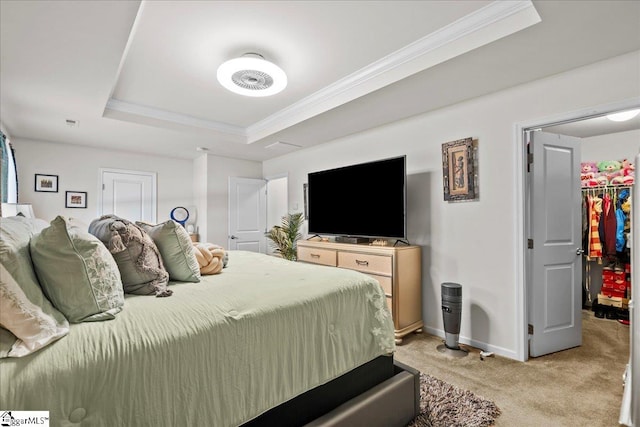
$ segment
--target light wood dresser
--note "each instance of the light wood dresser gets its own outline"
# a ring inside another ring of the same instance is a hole
[[[375,278],[381,285],[387,297],[387,302],[392,314],[395,331],[395,339],[397,344],[401,344],[404,336],[412,332],[421,332],[423,327],[422,316],[421,277],[421,248],[417,246],[401,246],[397,247],[339,243],[323,241],[314,241],[306,240],[297,242],[297,253],[298,261],[356,270]]]

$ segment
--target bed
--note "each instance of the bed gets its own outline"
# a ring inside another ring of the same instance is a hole
[[[70,324],[69,335],[26,357],[0,359],[0,408],[16,410],[49,410],[52,426],[140,426],[206,425],[210,426],[271,425],[279,419],[278,425],[301,425],[319,417],[315,425],[340,425],[329,421],[332,412],[344,412],[353,398],[361,408],[378,404],[375,396],[390,396],[385,384],[392,388],[400,373],[406,370],[393,363],[394,331],[382,289],[375,280],[353,271],[293,262],[253,252],[230,251],[228,265],[219,275],[203,276],[199,283],[169,282],[173,295],[167,298],[126,294],[123,309],[113,320]],[[406,393],[392,397],[415,409],[416,394]],[[414,371],[405,381],[412,390],[417,377]],[[285,421],[285,416],[300,413]]]

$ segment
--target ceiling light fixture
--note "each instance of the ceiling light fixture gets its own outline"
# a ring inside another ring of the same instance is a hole
[[[635,117],[640,113],[640,109],[636,109],[632,110],[629,110],[611,114],[609,114],[606,116],[609,120],[617,122],[621,122],[629,120]]]
[[[264,59],[261,55],[254,53],[246,53],[243,56],[226,61],[217,69],[217,78],[221,85],[227,89],[235,93],[246,96],[257,97],[263,97],[276,94],[283,90],[287,85],[287,77],[284,71],[276,65]]]

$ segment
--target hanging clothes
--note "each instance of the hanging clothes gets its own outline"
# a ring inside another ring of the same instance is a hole
[[[583,194],[582,203],[582,242],[584,253],[589,254],[589,194]]]
[[[618,199],[616,205],[616,218],[617,222],[616,229],[616,252],[622,252],[626,246],[625,231],[625,225],[627,221],[627,214],[623,211],[622,206],[627,200],[629,196],[629,190],[625,189],[619,193]]]
[[[589,196],[589,249],[588,258],[602,258],[602,247],[599,232],[600,217],[602,212],[602,199],[596,196]]]
[[[603,202],[603,213],[601,218],[601,222],[603,225],[604,232],[603,247],[603,256],[616,257],[616,252],[617,222],[615,205],[614,204],[609,193],[604,195]]]

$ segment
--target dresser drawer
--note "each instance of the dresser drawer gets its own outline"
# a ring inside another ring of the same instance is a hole
[[[306,247],[298,247],[297,254],[298,252],[298,260],[311,263],[332,266],[336,266],[336,250],[314,248]]]
[[[371,274],[367,274],[371,277],[377,280],[380,284],[384,292],[388,297],[392,296],[392,278],[388,276],[383,276]]]
[[[392,275],[392,257],[390,256],[368,254],[351,252],[344,252],[340,251],[338,254],[338,267],[346,268],[368,273],[384,275]]]

